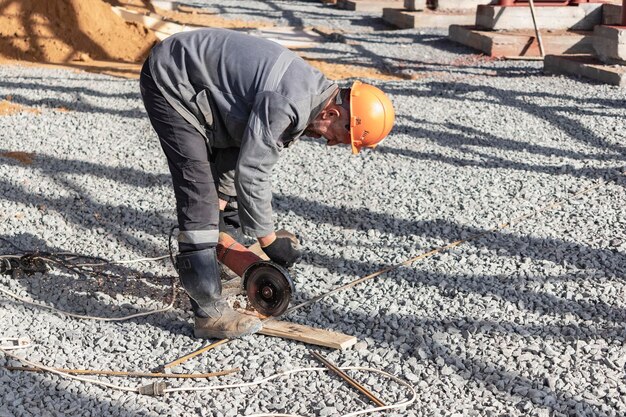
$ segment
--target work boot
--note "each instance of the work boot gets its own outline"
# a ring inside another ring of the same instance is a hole
[[[261,329],[262,323],[258,318],[237,312],[230,307],[222,294],[222,288],[215,248],[211,247],[203,250],[179,253],[176,257],[177,268],[182,286],[189,295],[196,319],[194,333],[198,337],[221,338],[234,338],[257,332]]]
[[[208,314],[208,317],[195,317],[194,335],[198,338],[235,338],[258,332],[262,327],[262,322],[256,317],[235,311],[225,300],[221,299],[216,302],[214,307],[202,309]]]

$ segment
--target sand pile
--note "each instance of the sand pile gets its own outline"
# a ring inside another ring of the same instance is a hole
[[[137,62],[142,61],[157,40],[152,33],[143,26],[127,23],[113,12],[110,5],[102,0],[0,0],[0,57],[4,58],[43,62],[66,62],[76,60],[88,60],[92,59]]]

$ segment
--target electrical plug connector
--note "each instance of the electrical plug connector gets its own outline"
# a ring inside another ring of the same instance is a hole
[[[165,394],[165,390],[167,387],[167,383],[160,381],[162,382],[156,382],[139,387],[138,390],[139,394],[146,395],[157,396],[161,396]]]

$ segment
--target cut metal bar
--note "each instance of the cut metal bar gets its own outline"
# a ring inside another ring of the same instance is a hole
[[[157,372],[153,373],[147,372],[120,371],[100,370],[72,369],[54,368],[54,370],[70,374],[85,375],[101,375],[127,377],[147,377],[170,378],[197,378],[197,379],[214,377],[228,375],[239,371],[241,369],[237,368],[227,370],[209,373],[191,374],[179,374],[161,373]],[[46,370],[38,368],[25,367],[5,366],[6,369],[13,371],[42,372],[47,372]]]
[[[535,14],[535,7],[534,0],[529,0],[529,4],[532,18],[536,36],[538,43],[540,53],[541,57],[545,57],[545,53],[541,36],[539,31]]]
[[[171,368],[178,365],[183,363],[190,359],[199,355],[229,341],[231,339],[223,339],[204,347],[197,350],[174,361],[167,364],[161,366],[155,369],[155,372],[162,372],[166,369]]]
[[[380,407],[385,407],[386,405],[379,399],[373,394],[363,386],[340,369],[335,365],[316,352],[312,350],[312,355],[323,364],[330,370],[335,373],[343,379],[353,387],[357,389],[375,404]]]

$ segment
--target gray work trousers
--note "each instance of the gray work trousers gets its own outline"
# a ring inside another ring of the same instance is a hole
[[[143,65],[140,77],[140,88],[143,101],[152,125],[157,134],[166,157],[172,178],[176,204],[179,232],[178,239],[180,251],[200,250],[217,244],[219,235],[219,206],[218,197],[231,202],[231,207],[236,209],[234,181],[235,168],[240,148],[209,149],[205,138],[170,105],[156,85],[151,75],[148,60]]]

